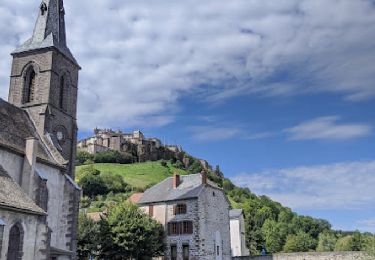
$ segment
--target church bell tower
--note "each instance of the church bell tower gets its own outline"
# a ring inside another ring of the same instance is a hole
[[[47,146],[58,163],[67,166],[68,174],[74,177],[74,164],[77,134],[76,116],[77,112],[77,97],[78,75],[80,67],[67,46],[65,26],[65,13],[63,0],[42,0],[39,9],[39,13],[32,37],[12,53],[13,58],[9,96],[8,101],[12,104],[25,110],[35,125],[42,140]]]

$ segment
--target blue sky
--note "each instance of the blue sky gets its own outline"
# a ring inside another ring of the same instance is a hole
[[[226,175],[239,185],[249,188],[257,194],[265,194],[300,213],[328,219],[335,228],[375,232],[375,43],[375,1],[319,0],[291,0],[269,1],[260,0],[206,1],[191,0],[178,2],[172,0],[134,1],[66,0],[65,4],[69,45],[83,69],[80,75],[79,104],[78,119],[81,137],[89,136],[95,126],[131,131],[140,128],[147,136],[156,136],[168,143],[180,145],[191,154],[208,160],[213,165],[219,164]],[[30,37],[40,0],[1,0],[0,8],[0,96],[6,100],[9,83],[10,51]]]

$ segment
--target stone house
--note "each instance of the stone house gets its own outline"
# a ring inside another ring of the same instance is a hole
[[[75,259],[80,191],[74,181],[77,132],[76,118],[78,73],[80,68],[66,44],[65,25],[65,15],[63,0],[43,0],[39,7],[39,13],[32,37],[12,53],[13,58],[8,103],[0,98],[0,260],[62,260]]]
[[[245,228],[245,224],[243,210],[241,209],[232,209],[234,210],[230,210],[229,214],[230,218],[230,226],[231,244],[232,256],[235,257],[249,256],[250,254],[249,250],[246,245]]]
[[[176,175],[167,179],[145,191],[138,204],[143,210],[159,222],[164,225],[167,234],[166,241],[165,259],[172,260],[227,260],[231,259],[229,220],[229,210],[230,204],[223,190],[218,187],[207,179],[206,174],[202,174],[188,175],[184,176]]]

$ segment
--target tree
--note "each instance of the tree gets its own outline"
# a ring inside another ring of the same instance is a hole
[[[345,236],[338,239],[335,246],[334,251],[352,251],[352,236],[350,235],[346,236]]]
[[[283,246],[283,239],[279,224],[275,221],[273,220],[267,219],[264,224],[261,230],[262,230],[262,235],[265,241],[266,251],[272,253],[276,253],[281,251]]]
[[[87,196],[91,198],[98,195],[104,195],[108,193],[108,189],[101,175],[100,176],[100,171],[96,170],[91,164],[90,166],[86,168],[86,172],[81,178],[78,183],[82,187],[83,193],[83,195]]]
[[[107,219],[108,226],[114,246],[117,247],[117,252],[108,259],[148,259],[152,257],[162,256],[164,249],[163,240],[164,242],[164,229],[162,225],[158,223],[143,212],[135,205],[128,203],[124,203],[110,209]],[[103,253],[109,253],[107,252],[103,251]]]
[[[82,212],[79,216],[79,222],[77,242],[77,254],[80,259],[87,259],[91,256],[95,256],[98,251],[99,247],[98,239],[100,238],[99,226],[94,221],[90,219]]]
[[[321,233],[320,233],[318,241],[317,251],[320,252],[329,252],[334,251],[336,243],[338,239],[336,234],[333,232],[325,231]]]
[[[110,173],[103,173],[102,175],[102,179],[104,182],[109,192],[118,193],[127,192],[131,190],[131,189],[128,184],[124,181],[124,179],[121,175]]]
[[[78,150],[77,152],[76,159],[76,165],[78,165],[76,166],[85,164],[89,161],[93,161],[94,156],[91,154],[85,151]]]
[[[286,242],[284,246],[284,252],[303,252],[314,251],[317,245],[317,241],[308,234],[304,232],[300,231],[295,235],[289,235],[286,240]]]

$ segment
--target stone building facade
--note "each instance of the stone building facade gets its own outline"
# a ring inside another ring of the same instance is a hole
[[[224,192],[214,184],[207,180],[206,174],[201,174],[182,176],[176,175],[173,177],[169,178],[145,191],[142,197],[138,202],[140,208],[152,216],[159,222],[164,225],[167,234],[166,241],[165,259],[172,260],[228,260],[231,258],[229,220],[229,202]]]
[[[42,0],[39,9],[39,13],[32,37],[12,53],[13,59],[8,101],[0,100],[0,259],[13,260],[62,260],[75,259],[80,191],[74,181],[77,134],[76,114],[77,110],[77,91],[79,66],[66,44],[65,23],[65,13],[63,0]]]
[[[164,145],[158,138],[146,138],[142,132],[138,130],[131,133],[124,133],[121,131],[114,131],[111,129],[94,129],[94,136],[83,140],[79,141],[77,147],[80,150],[93,154],[112,150],[129,153],[134,157],[134,161],[139,162],[163,160],[168,160],[172,158],[178,158],[183,156],[181,147]]]

